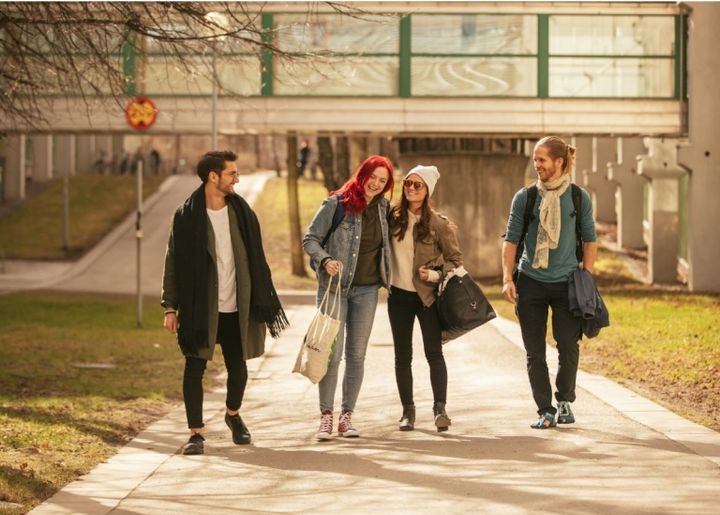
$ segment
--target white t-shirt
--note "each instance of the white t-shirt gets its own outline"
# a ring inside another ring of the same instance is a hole
[[[230,232],[228,207],[226,206],[219,210],[206,209],[211,222],[215,238],[216,265],[218,274],[218,306],[219,312],[228,313],[237,311],[236,284],[236,272]]]
[[[414,227],[419,219],[419,217],[408,211],[408,226],[404,238],[400,241],[393,235],[391,235],[391,285],[407,291],[416,291],[413,281],[414,269],[413,271],[414,255]]]

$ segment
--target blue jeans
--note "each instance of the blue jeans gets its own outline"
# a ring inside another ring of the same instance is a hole
[[[327,372],[319,384],[319,402],[321,411],[334,411],[335,390],[337,385],[339,364],[344,351],[345,361],[345,366],[342,390],[342,411],[353,411],[360,391],[364,374],[364,363],[366,352],[378,302],[379,285],[350,287],[346,295],[340,296],[341,308],[340,318],[341,322],[335,348],[330,360]],[[317,304],[319,304],[325,292],[325,287],[320,287],[317,294]],[[331,290],[328,310],[332,305],[332,292]]]

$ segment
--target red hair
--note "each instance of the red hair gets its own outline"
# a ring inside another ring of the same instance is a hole
[[[394,186],[393,172],[394,173],[391,161],[385,157],[377,155],[372,155],[367,158],[361,163],[347,182],[332,194],[340,195],[345,205],[346,212],[352,214],[357,213],[361,213],[366,209],[367,205],[364,195],[364,187],[372,174],[378,167],[385,167],[388,172],[388,180],[383,191],[379,194],[384,196],[387,191],[392,191]]]

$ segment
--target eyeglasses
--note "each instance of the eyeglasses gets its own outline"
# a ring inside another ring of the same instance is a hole
[[[214,172],[219,176],[223,176],[224,175],[229,177],[233,179],[237,179],[239,176],[238,172],[223,173],[223,171],[222,171],[210,170]]]
[[[424,183],[419,181],[413,181],[409,179],[408,179],[403,182],[405,188],[413,188],[417,191],[419,191],[424,187]]]

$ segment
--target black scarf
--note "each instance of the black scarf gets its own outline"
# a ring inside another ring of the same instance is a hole
[[[199,347],[208,347],[208,261],[210,257],[207,251],[207,218],[204,185],[200,185],[176,212],[173,221],[173,234],[176,280],[178,295],[178,308],[181,318],[178,330],[179,343],[182,350],[194,355]],[[259,223],[254,212],[243,198],[236,194],[225,197],[228,204],[235,211],[248,258],[252,286],[250,311],[252,317],[266,323],[271,334],[275,338],[288,326],[288,322],[272,282],[271,273],[264,254]]]

